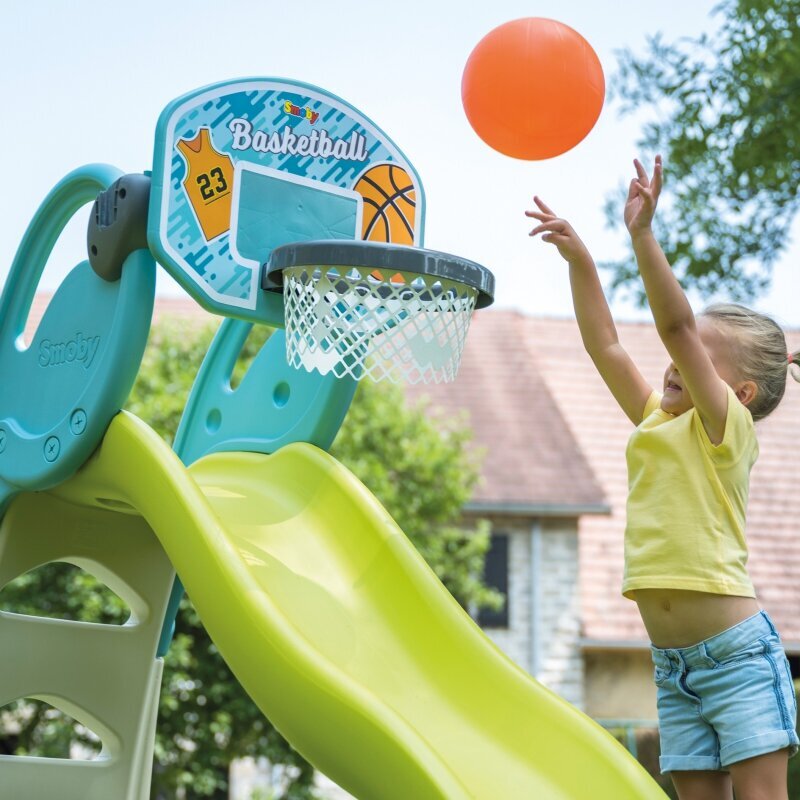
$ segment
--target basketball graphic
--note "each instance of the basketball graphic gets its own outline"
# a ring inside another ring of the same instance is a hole
[[[404,169],[392,163],[384,163],[367,169],[354,184],[354,190],[363,196],[362,240],[367,240],[410,245],[414,245],[414,236],[416,201],[416,190],[412,179]]]

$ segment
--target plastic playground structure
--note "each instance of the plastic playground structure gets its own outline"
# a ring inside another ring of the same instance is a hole
[[[44,700],[98,733],[104,748],[96,761],[0,756],[0,797],[16,800],[143,800],[148,799],[161,673],[184,585],[221,654],[260,709],[302,755],[356,797],[374,800],[557,798],[664,798],[655,783],[612,735],[511,663],[457,604],[369,490],[328,452],[361,377],[411,381],[453,380],[472,312],[492,301],[493,279],[489,271],[465,259],[423,249],[424,197],[418,175],[387,135],[349,104],[325,91],[290,80],[253,78],[208,86],[171,102],[158,120],[152,173],[126,176],[108,165],[88,165],[67,175],[44,200],[20,244],[0,304],[0,588],[31,569],[56,560],[76,564],[100,578],[132,607],[131,621],[120,627],[0,613],[0,708],[23,697]],[[195,380],[172,450],[144,422],[121,409],[134,382],[150,330],[157,261],[205,308],[226,317]],[[54,243],[71,216],[92,202],[87,258],[66,276],[29,344],[22,335],[36,288]],[[235,391],[229,378],[253,324],[277,328]]]

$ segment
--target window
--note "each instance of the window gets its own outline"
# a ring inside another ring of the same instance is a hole
[[[508,568],[509,536],[505,534],[492,534],[490,546],[486,556],[484,572],[484,583],[502,594],[505,600],[503,607],[496,611],[486,608],[479,610],[477,622],[483,627],[500,627],[507,628],[509,624],[508,577]]]

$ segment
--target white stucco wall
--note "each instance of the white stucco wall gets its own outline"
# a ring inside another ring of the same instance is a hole
[[[494,534],[509,535],[509,623],[507,628],[485,628],[487,635],[515,662],[561,696],[580,708],[584,706],[584,681],[583,660],[580,648],[580,597],[578,583],[578,541],[577,520],[573,518],[557,518],[536,523],[527,519],[510,519],[494,518],[492,522]],[[531,563],[535,551],[538,563]]]
[[[497,644],[500,649],[526,671],[531,672],[531,609],[532,600],[530,574],[531,564],[531,555],[530,528],[523,523],[493,521],[493,535],[509,535],[508,555],[509,563],[508,588],[508,609],[509,623],[507,628],[495,627],[484,628],[485,633]]]
[[[568,519],[543,522],[541,530],[540,567],[536,572],[539,582],[539,590],[535,593],[540,609],[535,620],[539,628],[539,669],[537,678],[567,700],[580,708],[584,708],[584,663],[580,646],[581,626],[580,594],[578,580],[578,538],[576,521]]]

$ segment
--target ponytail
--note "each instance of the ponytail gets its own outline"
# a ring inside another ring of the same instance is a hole
[[[800,351],[789,352],[787,356],[789,373],[795,381],[800,382]]]
[[[800,382],[800,351],[791,353],[787,351],[787,345],[784,332],[774,320],[767,316],[740,305],[732,304],[713,304],[701,314],[723,328],[725,333],[733,337],[735,363],[740,379],[753,381],[757,387],[755,396],[747,406],[755,422],[764,418],[776,408],[783,396],[787,382],[787,368],[795,380]]]

